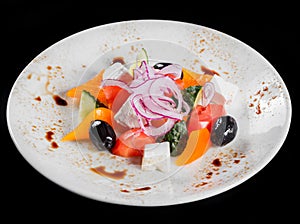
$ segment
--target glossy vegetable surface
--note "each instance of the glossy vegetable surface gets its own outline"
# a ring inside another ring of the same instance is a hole
[[[193,131],[190,135],[185,148],[181,155],[179,155],[175,163],[179,166],[185,165],[191,163],[199,158],[206,152],[210,145],[210,133],[207,128],[204,128],[199,130]]]
[[[226,145],[232,141],[235,137],[237,133],[238,128],[236,120],[231,116],[227,115],[226,116],[222,116],[217,119],[214,124],[212,128],[211,135],[211,139],[212,143],[218,146],[222,146]]]
[[[88,114],[84,119],[77,127],[62,138],[61,141],[70,141],[81,140],[85,140],[89,139],[89,131],[91,122],[95,120],[101,120],[106,122],[110,125],[112,126],[112,117],[113,115],[111,110],[103,107],[101,107],[95,109]]]
[[[116,143],[115,147],[113,147],[111,152],[115,155],[126,157],[142,156],[145,145],[148,144],[155,143],[155,139],[152,137],[147,135],[140,129],[130,129],[122,134],[118,139]]]
[[[89,137],[92,142],[96,147],[97,149],[102,150],[106,150],[104,149],[110,150],[115,146],[116,140],[116,135],[111,125],[110,126],[107,122],[100,120],[94,120],[96,121],[92,121],[90,126],[89,133]]]

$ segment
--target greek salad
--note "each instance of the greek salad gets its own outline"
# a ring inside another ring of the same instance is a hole
[[[71,98],[77,99],[79,103],[78,124],[72,131],[63,136],[62,141],[73,141],[90,140],[98,150],[105,150],[114,155],[124,157],[141,157],[141,170],[159,170],[166,173],[170,167],[170,158],[175,157],[175,164],[179,166],[191,163],[199,158],[212,146],[224,146],[231,142],[237,134],[238,126],[235,118],[226,112],[225,104],[232,101],[237,87],[226,81],[219,74],[197,73],[178,64],[162,62],[154,63],[149,62],[147,51],[142,47],[136,58],[136,62],[129,66],[119,62],[112,63],[108,68],[102,70],[91,79],[67,91],[66,95]]]

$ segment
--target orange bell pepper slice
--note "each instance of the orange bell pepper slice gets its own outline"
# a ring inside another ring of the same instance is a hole
[[[203,155],[204,155],[210,145],[210,133],[208,129],[207,128],[203,128],[203,129],[196,130],[191,132],[185,148],[183,152],[177,158],[175,162],[176,165],[180,166],[185,165],[191,163],[199,158]]]
[[[111,110],[103,107],[101,107],[95,109],[88,114],[84,119],[76,128],[66,135],[60,140],[63,142],[67,141],[84,140],[88,140],[89,138],[89,130],[91,122],[95,120],[101,120],[106,122],[110,125],[112,126],[112,122],[113,114]]]

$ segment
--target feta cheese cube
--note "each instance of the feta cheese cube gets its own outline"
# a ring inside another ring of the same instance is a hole
[[[126,127],[133,128],[138,128],[140,127],[137,115],[136,114],[132,108],[131,105],[130,101],[130,97],[129,97],[114,116],[115,121],[120,124]]]
[[[168,172],[170,169],[170,147],[169,142],[160,142],[162,143],[157,143],[149,144],[145,145],[143,158],[142,159],[142,170],[158,170],[162,172]]]

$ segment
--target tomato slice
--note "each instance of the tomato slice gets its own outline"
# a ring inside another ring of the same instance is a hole
[[[103,92],[105,96],[108,107],[111,109],[113,103],[115,99],[119,92],[120,91],[123,89],[117,86],[106,86],[102,88],[103,90]]]
[[[117,139],[116,143],[113,149],[112,150],[112,154],[124,157],[134,157],[141,156],[143,155],[142,151],[137,149],[131,148],[129,147],[125,144],[119,139]]]
[[[117,113],[119,110],[123,105],[126,101],[130,95],[127,90],[123,89],[119,88],[121,87],[115,87],[117,88],[115,94],[114,92],[113,97],[111,94],[110,100],[109,100],[111,104],[111,108],[114,113]]]
[[[198,105],[192,110],[190,118],[188,124],[188,133],[191,133],[192,131],[199,130],[205,128],[206,128],[210,131],[211,131],[212,125],[218,117],[225,115],[225,110],[222,104],[209,104],[208,106],[204,107],[200,105]]]
[[[112,150],[112,153],[119,156],[126,157],[143,156],[143,151],[146,144],[150,144],[155,142],[155,139],[151,136],[146,135],[141,129],[134,128],[136,129],[131,129],[125,132],[118,138],[114,147]]]

